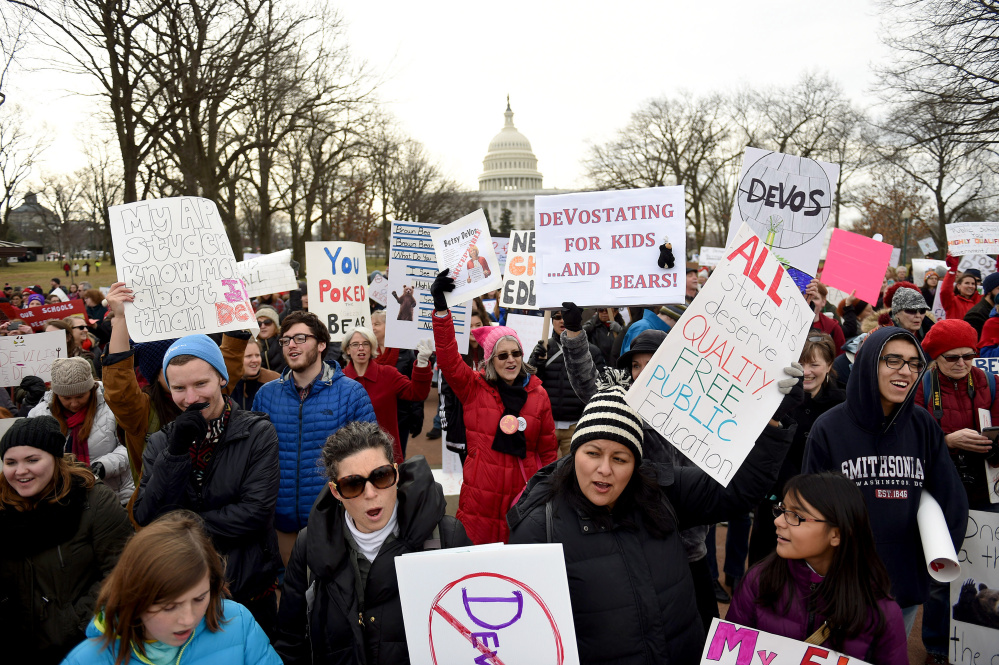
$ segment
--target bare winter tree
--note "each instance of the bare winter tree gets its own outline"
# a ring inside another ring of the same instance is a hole
[[[48,144],[41,133],[35,135],[31,133],[27,117],[19,106],[14,104],[4,104],[0,109],[0,240],[7,240],[10,229],[9,219],[15,198]]]
[[[84,183],[80,173],[71,175],[67,174],[46,174],[40,177],[40,184],[38,195],[40,202],[52,211],[54,215],[41,219],[48,245],[55,246],[61,254],[74,254],[87,244],[87,226],[82,208],[84,201]]]
[[[0,106],[6,101],[5,89],[9,79],[9,73],[19,53],[26,45],[34,13],[26,8],[11,4],[5,3],[0,5],[0,60]]]
[[[82,193],[84,214],[92,234],[93,248],[109,254],[113,257],[109,215],[108,210],[111,206],[123,203],[124,185],[121,175],[122,169],[113,141],[93,138],[86,143],[87,166],[78,173],[83,185]]]

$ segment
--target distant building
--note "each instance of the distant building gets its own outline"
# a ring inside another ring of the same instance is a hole
[[[18,241],[31,247],[32,251],[40,252],[41,248],[45,245],[47,230],[58,226],[55,213],[37,202],[37,194],[28,192],[25,196],[22,205],[10,211],[9,222],[14,236],[9,239]]]

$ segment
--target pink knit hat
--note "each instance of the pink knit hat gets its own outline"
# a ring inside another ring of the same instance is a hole
[[[494,346],[503,336],[513,336],[523,352],[523,345],[516,332],[511,328],[504,326],[487,326],[489,325],[470,330],[476,341],[483,350],[484,356],[487,359],[491,357]]]

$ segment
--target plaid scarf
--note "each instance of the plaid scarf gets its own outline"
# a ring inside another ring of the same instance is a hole
[[[218,443],[223,435],[228,424],[232,409],[230,398],[223,394],[224,407],[219,417],[209,421],[209,428],[205,438],[190,450],[192,462],[192,475],[198,488],[202,488],[205,472],[214,455]]]

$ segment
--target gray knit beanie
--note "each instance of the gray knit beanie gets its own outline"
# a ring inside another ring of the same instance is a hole
[[[643,422],[641,416],[626,403],[624,389],[619,386],[613,386],[595,394],[584,408],[582,416],[578,422],[570,446],[570,454],[574,454],[582,444],[592,440],[602,439],[618,442],[629,448],[635,456],[637,465],[642,461]]]
[[[51,389],[54,394],[64,396],[71,396],[83,394],[91,390],[95,383],[91,363],[84,357],[72,357],[53,360],[51,368]]]
[[[920,292],[910,288],[905,287],[897,289],[892,298],[892,316],[896,315],[901,311],[908,309],[925,311],[929,309],[925,299]]]

